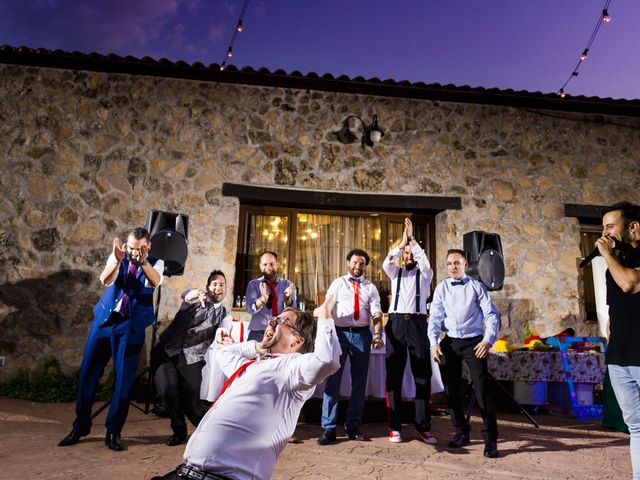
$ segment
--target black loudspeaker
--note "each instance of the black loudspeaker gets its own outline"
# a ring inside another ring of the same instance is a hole
[[[150,255],[158,259],[164,260],[164,276],[182,275],[184,272],[184,268],[188,253],[187,240],[188,242],[188,216],[182,214],[151,210],[148,215],[146,227],[150,234],[151,247],[150,251]]]
[[[466,274],[480,281],[491,291],[501,290],[504,282],[505,271],[501,241],[499,234],[480,231],[473,231],[463,235],[463,247],[467,255],[468,266]]]

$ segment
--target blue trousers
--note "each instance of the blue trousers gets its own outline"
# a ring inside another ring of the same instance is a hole
[[[352,332],[350,331],[337,329],[337,336],[342,352],[340,359],[340,368],[336,373],[327,378],[324,391],[321,424],[323,429],[336,430],[337,412],[340,386],[345,363],[348,355],[350,361],[351,385],[351,395],[349,400],[347,414],[345,420],[345,428],[350,430],[358,428],[361,422],[364,407],[369,360],[372,339],[372,334],[369,328]]]
[[[640,479],[640,367],[636,366],[621,366],[609,364],[608,369],[612,387],[622,412],[624,420],[628,427],[630,435],[630,454],[634,480]]]
[[[86,343],[80,372],[76,404],[76,418],[72,427],[83,435],[89,433],[92,425],[90,417],[98,383],[110,358],[113,357],[114,371],[114,388],[105,425],[108,432],[120,434],[127,417],[132,384],[134,379],[142,343],[129,344],[129,328],[128,321],[101,330],[95,322]]]

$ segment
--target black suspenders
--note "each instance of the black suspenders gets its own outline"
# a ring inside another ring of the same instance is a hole
[[[418,268],[416,275],[416,296],[415,303],[416,313],[420,314],[420,272]],[[397,309],[399,300],[400,288],[402,273],[403,268],[401,266],[398,273],[396,291],[394,306],[394,310],[397,314]]]

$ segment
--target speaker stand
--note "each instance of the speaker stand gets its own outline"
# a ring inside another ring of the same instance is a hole
[[[506,397],[510,399],[513,404],[517,406],[521,414],[523,414],[535,428],[540,428],[540,425],[538,423],[514,397],[508,392],[506,388],[491,375],[489,375],[490,380],[502,390]],[[477,403],[475,392],[472,392],[471,399],[467,410],[466,419],[468,425],[470,420],[472,410]],[[472,389],[471,382],[470,384],[469,384]]]

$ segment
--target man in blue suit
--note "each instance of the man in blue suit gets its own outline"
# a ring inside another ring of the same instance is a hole
[[[149,234],[146,229],[138,227],[129,232],[126,245],[121,249],[119,238],[114,239],[112,252],[100,277],[100,281],[107,288],[94,308],[94,317],[85,348],[80,373],[76,403],[76,417],[71,432],[57,445],[67,446],[76,444],[80,438],[89,434],[91,427],[91,411],[98,383],[110,358],[113,357],[115,383],[107,418],[105,444],[112,450],[121,452],[124,448],[120,434],[127,417],[130,395],[141,348],[145,340],[145,329],[154,322],[153,289],[162,282],[164,262],[147,257],[150,247]]]

